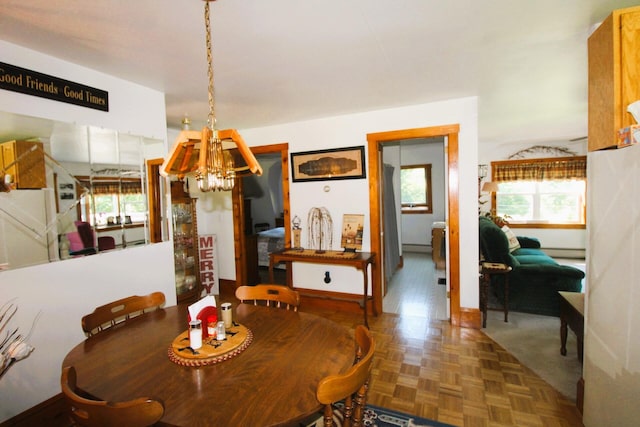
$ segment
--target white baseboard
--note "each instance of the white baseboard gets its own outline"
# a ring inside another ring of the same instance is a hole
[[[546,254],[554,258],[559,258],[584,259],[586,255],[586,251],[583,249],[573,249],[551,248],[541,248]]]
[[[403,244],[402,247],[403,252],[410,252],[427,253],[431,253],[433,248],[429,245],[409,244]]]

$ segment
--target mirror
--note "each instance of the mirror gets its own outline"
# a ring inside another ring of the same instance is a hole
[[[0,167],[5,170],[3,178],[15,187],[12,191],[0,193],[0,269],[17,268],[112,250],[150,243],[146,160],[164,157],[165,151],[164,141],[91,126],[54,122],[49,120],[0,112]],[[24,188],[25,174],[44,174],[43,183]],[[30,163],[34,158],[44,162],[44,172],[37,172]],[[21,152],[16,147],[29,151],[26,155],[15,157],[12,165],[10,155]],[[83,232],[85,225],[78,225],[79,221],[88,224],[88,234]]]

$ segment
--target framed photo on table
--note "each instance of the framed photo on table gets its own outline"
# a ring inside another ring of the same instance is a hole
[[[327,180],[350,179],[360,179],[366,177],[364,152],[364,146],[359,146],[355,147],[351,147],[295,153],[291,153],[292,181],[297,182]]]
[[[362,249],[362,241],[364,226],[364,215],[360,214],[345,214],[343,217],[341,240],[341,247],[345,249],[345,251],[350,251],[354,252]]]

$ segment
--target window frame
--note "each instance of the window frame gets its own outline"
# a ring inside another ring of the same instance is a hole
[[[413,165],[401,165],[401,171],[407,169],[424,169],[425,179],[425,197],[426,203],[412,204],[402,203],[402,194],[400,195],[401,207],[401,214],[433,214],[432,195],[432,179],[431,174],[432,164],[415,164]],[[402,184],[402,173],[400,176],[400,181]]]
[[[144,225],[147,219],[140,221],[133,221],[130,223],[123,222],[123,224],[118,223],[113,225],[96,224],[96,217],[92,213],[95,207],[94,204],[96,196],[103,196],[107,195],[115,198],[116,205],[118,213],[115,218],[122,217],[122,197],[129,193],[122,192],[120,188],[118,192],[108,192],[95,194],[93,190],[83,195],[76,195],[79,202],[76,208],[77,214],[77,218],[87,218],[87,221],[94,227],[101,229],[107,229],[111,227],[121,227],[122,224],[126,227],[130,227]],[[121,186],[124,183],[140,188],[140,192],[136,191],[130,194],[139,194],[143,197],[145,202],[147,202],[147,197],[144,192],[143,185],[139,178],[98,177],[76,176],[75,178],[82,183],[88,188],[93,189],[95,182],[97,187],[101,184]],[[146,215],[148,217],[148,205]]]
[[[585,189],[583,197],[584,202],[582,208],[581,217],[582,223],[543,222],[536,221],[522,222],[513,222],[509,221],[509,228],[570,229],[585,229],[587,220],[586,216],[587,204],[586,197],[588,184],[585,169],[585,175],[565,179],[583,179],[585,182]],[[500,185],[501,183],[514,182],[525,179],[500,180],[496,178],[496,166],[512,166],[525,165],[530,167],[533,165],[538,164],[545,168],[555,162],[561,162],[565,160],[582,160],[586,161],[586,156],[576,156],[574,157],[565,158],[553,157],[497,161],[491,162],[492,172],[492,180]],[[497,193],[491,193],[491,203],[498,215],[500,215],[499,207],[497,203]],[[563,178],[556,178],[554,179],[528,179],[528,181],[559,181]],[[535,194],[537,197],[540,193]]]

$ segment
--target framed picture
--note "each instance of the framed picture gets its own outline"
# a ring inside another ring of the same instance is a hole
[[[364,224],[364,215],[360,214],[344,214],[342,224],[341,243],[341,247],[345,249],[345,251],[354,251],[362,249],[362,243]]]
[[[325,180],[352,179],[360,179],[366,177],[364,152],[364,146],[352,147],[295,153],[291,153],[292,181],[297,182]]]

